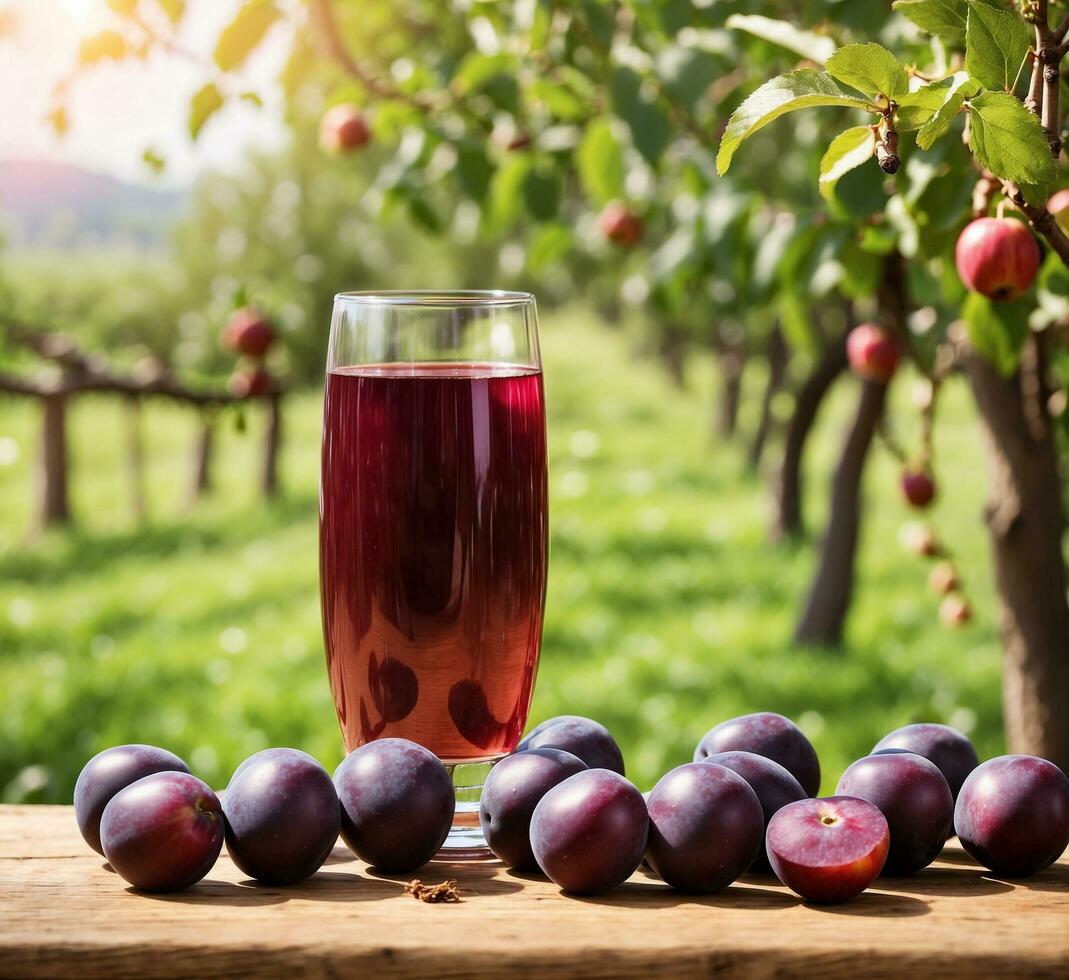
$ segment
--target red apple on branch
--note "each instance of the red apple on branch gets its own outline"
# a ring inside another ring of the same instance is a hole
[[[615,244],[625,247],[631,247],[635,245],[642,239],[644,232],[643,221],[625,203],[614,201],[606,205],[602,211],[599,220],[601,230],[606,239]]]
[[[917,508],[926,508],[935,497],[936,487],[934,480],[927,471],[906,469],[902,474],[900,484],[903,495],[910,506]]]
[[[251,306],[245,306],[234,311],[223,330],[222,340],[225,347],[241,355],[253,358],[262,358],[276,339],[275,331],[262,312]]]
[[[946,625],[954,628],[962,626],[972,619],[972,609],[968,602],[961,594],[951,593],[941,603],[939,609],[940,620]]]
[[[1019,297],[1031,287],[1041,262],[1041,253],[1035,237],[1023,222],[1010,218],[984,217],[973,221],[961,232],[956,247],[956,265],[960,278],[967,287],[995,301],[1007,301]]]
[[[939,595],[946,595],[959,589],[961,585],[960,578],[953,564],[945,561],[939,563],[933,567],[928,580],[930,588]]]
[[[368,144],[371,138],[371,131],[363,114],[355,104],[343,103],[331,107],[322,117],[319,134],[320,146],[328,152],[343,154],[358,151]]]
[[[1064,188],[1055,192],[1050,198],[1047,203],[1047,209],[1054,217],[1063,230],[1069,229],[1069,188]]]
[[[864,323],[852,329],[847,339],[847,355],[852,372],[863,379],[886,383],[894,374],[899,357],[898,346],[893,336],[883,328],[873,323]]]
[[[270,372],[264,366],[259,366],[253,369],[238,369],[232,375],[230,381],[230,390],[237,398],[244,399],[260,397],[269,393],[273,385],[273,378]]]

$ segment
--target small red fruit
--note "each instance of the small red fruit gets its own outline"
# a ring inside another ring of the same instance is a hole
[[[1058,224],[1065,230],[1069,225],[1069,188],[1063,188],[1053,194],[1047,203],[1047,209],[1055,218]]]
[[[359,150],[369,143],[371,136],[371,131],[364,116],[356,105],[347,102],[331,107],[322,117],[319,134],[320,146],[329,153],[347,153]]]
[[[900,484],[903,495],[908,503],[915,508],[925,508],[931,503],[935,496],[936,488],[934,480],[925,470],[907,470],[902,473]]]
[[[225,347],[239,354],[253,358],[260,358],[264,356],[276,338],[274,330],[263,314],[252,306],[246,306],[234,311],[223,330],[222,340]]]
[[[960,588],[960,578],[953,564],[949,562],[940,562],[932,569],[928,581],[929,586],[937,595],[946,595]]]
[[[922,557],[933,557],[940,553],[940,548],[936,534],[924,524],[912,523],[904,526],[900,533],[900,541],[905,548],[912,553]]]
[[[1041,261],[1040,249],[1030,229],[1023,222],[1014,219],[985,217],[973,221],[961,232],[956,247],[956,263],[959,276],[967,287],[995,301],[1005,301],[1014,299],[1026,292],[1032,285]]]
[[[823,903],[842,902],[861,893],[873,882],[883,868],[889,851],[890,838],[887,820],[877,806],[864,800],[846,795],[820,799],[807,799],[791,803],[778,810],[769,822],[766,837],[766,847],[769,860],[776,875],[783,883],[807,900]]]
[[[627,204],[617,201],[608,203],[601,213],[599,220],[601,230],[606,239],[618,245],[625,247],[631,247],[638,243],[643,237],[644,229],[642,220],[628,208]]]
[[[959,594],[953,593],[946,596],[940,605],[939,610],[940,619],[946,626],[959,627],[970,621],[972,617],[972,610],[967,600]]]
[[[230,390],[238,398],[244,399],[259,397],[265,395],[271,390],[273,383],[272,375],[265,367],[261,366],[251,370],[243,369],[235,371],[230,380]]]
[[[863,379],[886,383],[894,374],[899,357],[898,346],[893,336],[878,325],[871,323],[864,323],[852,329],[847,339],[847,354],[850,367],[855,374]]]

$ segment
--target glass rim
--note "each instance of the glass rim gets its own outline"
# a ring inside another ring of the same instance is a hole
[[[510,290],[451,290],[417,289],[413,290],[383,290],[347,291],[336,293],[334,299],[336,303],[351,303],[374,306],[390,306],[414,308],[488,308],[531,306],[535,301],[534,293]]]

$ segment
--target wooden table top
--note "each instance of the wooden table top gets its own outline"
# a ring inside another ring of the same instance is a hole
[[[403,893],[406,878],[377,876],[340,845],[317,876],[291,888],[255,886],[223,855],[205,880],[184,893],[144,895],[130,890],[79,837],[71,807],[0,807],[0,976],[186,976],[443,976],[594,978],[624,976],[845,977],[1069,977],[1069,854],[1053,867],[1026,881],[1000,881],[979,868],[952,842],[938,863],[910,878],[884,879],[858,899],[837,907],[809,907],[773,880],[749,875],[720,894],[705,897],[681,896],[641,871],[617,891],[591,900],[567,897],[548,881],[512,874],[495,861],[459,864],[432,862],[416,875],[428,884],[456,877],[463,900],[458,904],[424,904]]]

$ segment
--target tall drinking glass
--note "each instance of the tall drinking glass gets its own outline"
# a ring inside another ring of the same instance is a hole
[[[330,684],[347,752],[381,736],[412,739],[435,753],[452,772],[458,800],[456,818],[444,849],[457,856],[486,853],[477,815],[482,782],[492,763],[514,749],[527,719],[541,643],[547,565],[547,496],[545,419],[535,300],[529,293],[487,291],[445,292],[340,293],[335,299],[327,364],[320,492],[320,570],[323,622]]]

